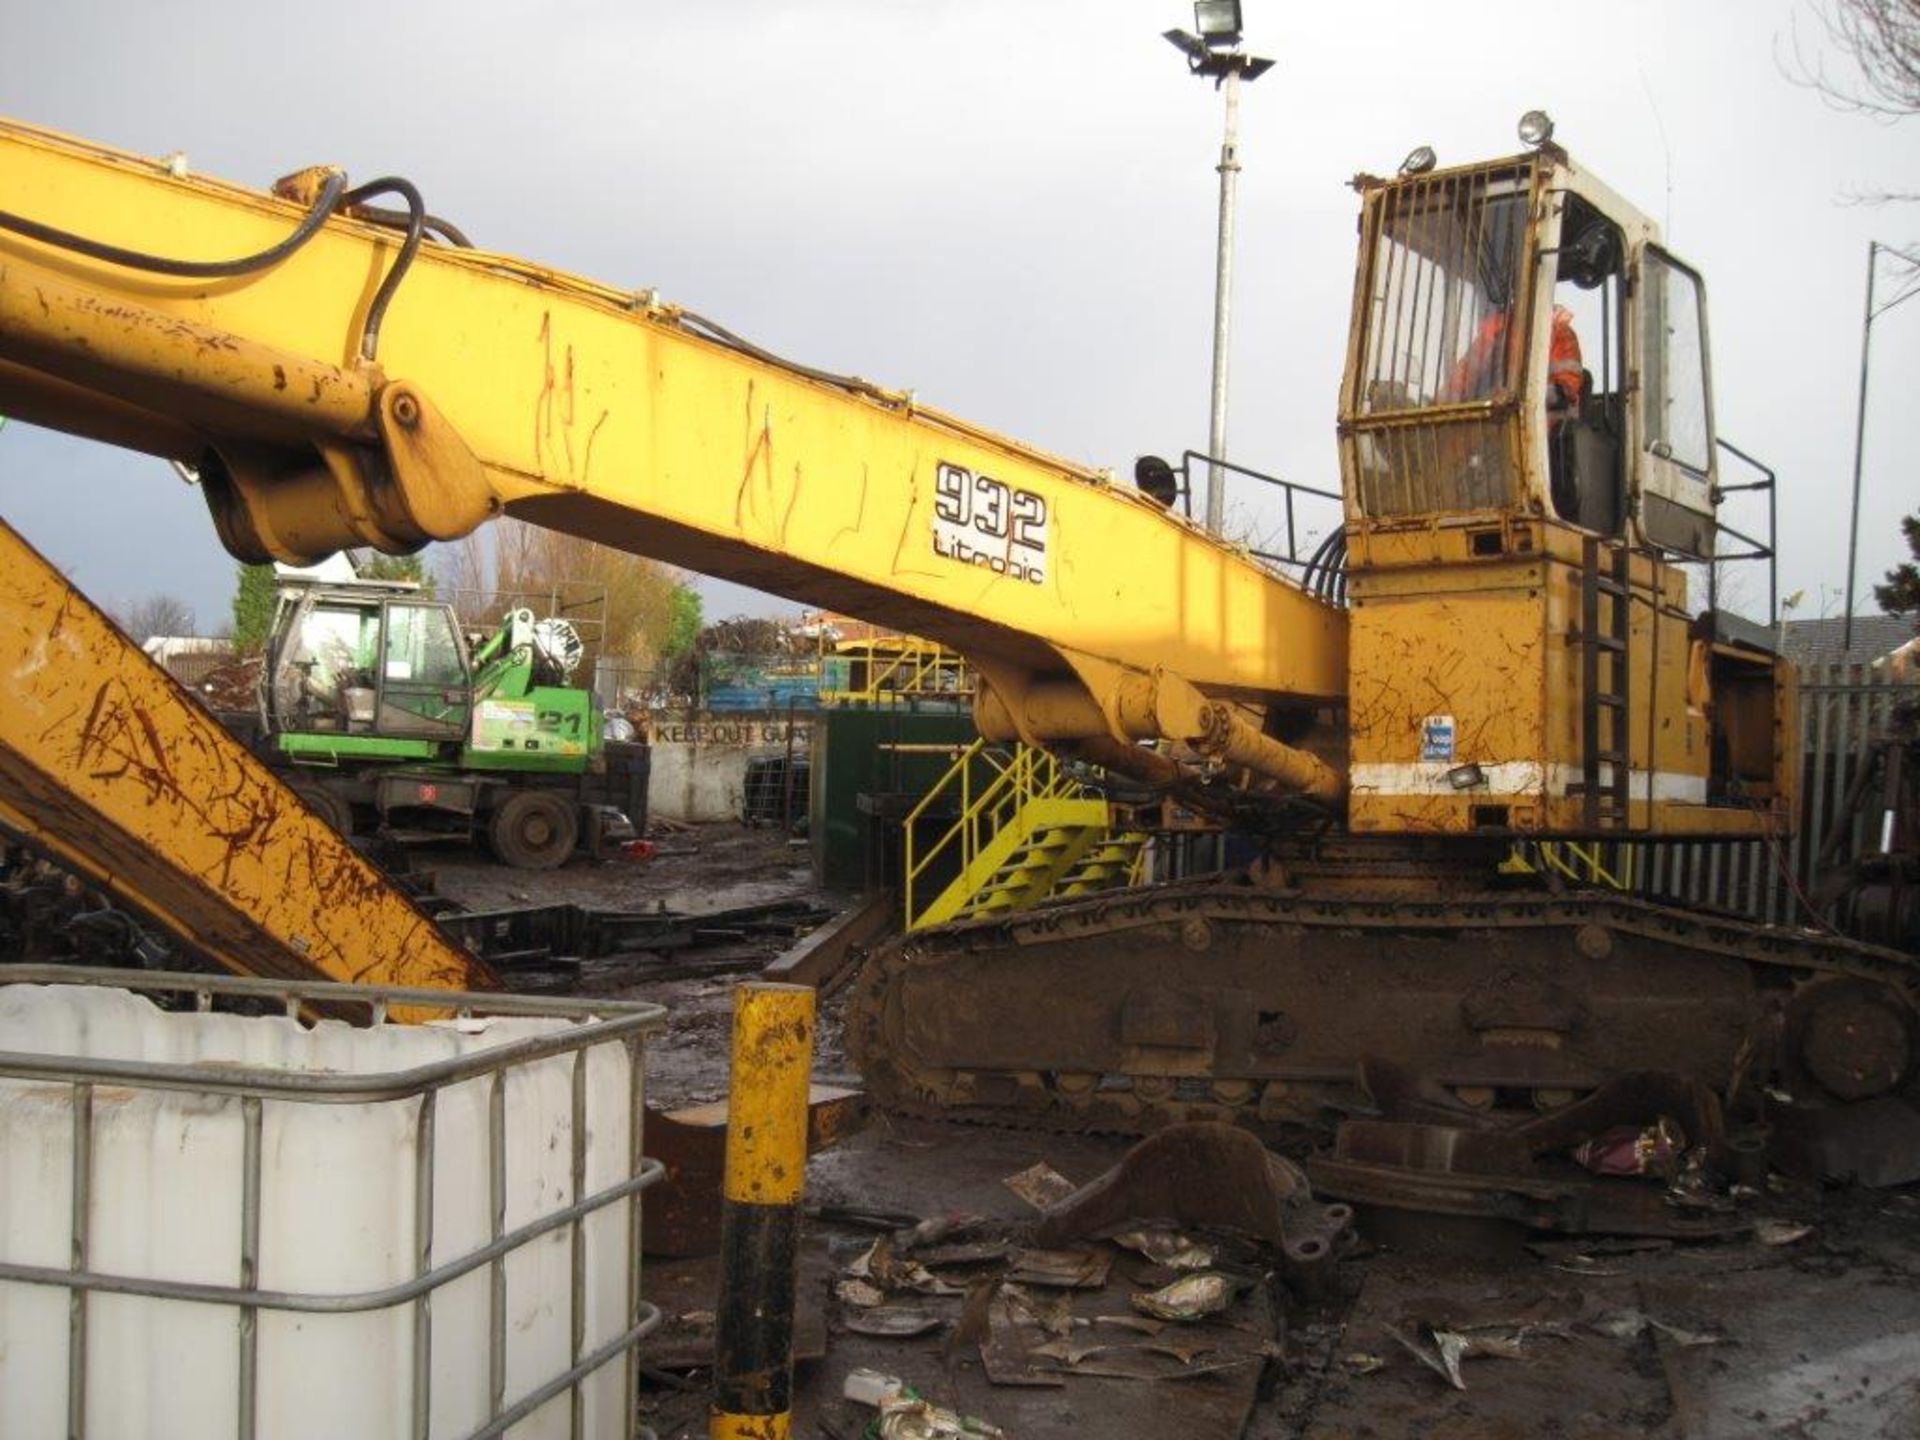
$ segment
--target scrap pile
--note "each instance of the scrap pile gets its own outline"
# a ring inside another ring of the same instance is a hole
[[[832,1397],[818,1418],[825,1435],[900,1437],[1060,1433],[1050,1418],[1068,1407],[1096,1434],[1236,1435],[1283,1355],[1285,1316],[1329,1295],[1336,1258],[1352,1243],[1350,1207],[1316,1202],[1300,1170],[1233,1126],[1200,1123],[1169,1127],[1137,1145],[1103,1175],[1078,1188],[1046,1163],[1036,1163],[1000,1182],[1032,1211],[1024,1218],[956,1210],[921,1217],[838,1205],[820,1210],[814,1245],[802,1260],[796,1356],[829,1360]],[[653,1369],[705,1363],[711,1349],[705,1310],[692,1310],[648,1349]],[[656,1265],[652,1284],[665,1295],[673,1281]]]
[[[1487,1222],[1552,1232],[1701,1238],[1746,1233],[1762,1218],[1767,1177],[1777,1171],[1808,1182],[1849,1181],[1884,1188],[1920,1180],[1920,1109],[1904,1097],[1888,1095],[1848,1104],[1826,1103],[1813,1086],[1806,1095],[1750,1085],[1738,1075],[1723,1093],[1687,1075],[1652,1070],[1623,1075],[1575,1102],[1524,1120],[1474,1107],[1453,1092],[1384,1061],[1369,1060],[1360,1067],[1360,1087],[1375,1113],[1339,1123],[1330,1150],[1307,1161],[1306,1172],[1321,1191],[1372,1208],[1381,1226],[1416,1216]]]

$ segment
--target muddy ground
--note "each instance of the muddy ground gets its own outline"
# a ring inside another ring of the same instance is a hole
[[[1264,1279],[1260,1255],[1239,1257],[1249,1285],[1231,1310],[1178,1333],[1176,1374],[1151,1380],[1071,1373],[1041,1384],[997,1385],[984,1374],[978,1344],[952,1338],[970,1302],[964,1294],[911,1297],[939,1328],[917,1339],[875,1338],[847,1328],[857,1315],[832,1289],[880,1231],[847,1218],[851,1210],[925,1218],[965,1211],[981,1218],[980,1236],[1019,1242],[1036,1214],[1001,1181],[1041,1160],[1077,1184],[1093,1178],[1126,1151],[1124,1141],[874,1118],[862,1133],[811,1162],[808,1200],[827,1216],[810,1221],[801,1290],[802,1340],[793,1434],[854,1440],[874,1415],[839,1398],[846,1372],[863,1365],[901,1376],[927,1396],[1001,1425],[1011,1437],[1248,1437],[1252,1440],[1621,1436],[1911,1440],[1920,1424],[1920,1193],[1772,1187],[1748,1206],[1751,1216],[1809,1228],[1788,1243],[1556,1240],[1476,1233],[1389,1244],[1370,1238],[1340,1264],[1332,1294],[1309,1306]],[[803,895],[839,908],[850,901],[813,892],[805,849],[774,833],[711,825],[661,840],[662,854],[647,864],[573,865],[553,875],[525,876],[454,849],[421,856],[442,894],[476,908],[568,900],[596,906],[704,911]],[[671,1027],[650,1052],[650,1098],[667,1108],[724,1094],[729,991],[780,948],[771,942],[717,957],[724,973],[653,982],[642,965],[603,966],[587,979],[594,989],[665,1003]],[[687,1367],[710,1342],[714,1276],[710,1261],[651,1262],[644,1287],[667,1315],[651,1346],[641,1414],[663,1439],[705,1435],[705,1370]],[[1118,1254],[1106,1285],[1072,1293],[1075,1336],[1103,1335],[1129,1312],[1128,1294],[1163,1277],[1137,1257]],[[1460,1364],[1461,1389],[1406,1346],[1435,1358],[1434,1329],[1491,1337],[1505,1354],[1471,1355]],[[836,996],[823,1005],[815,1078],[847,1079]],[[991,1263],[941,1271],[959,1287],[996,1269]]]
[[[824,893],[814,887],[807,846],[772,829],[718,824],[653,837],[658,849],[653,860],[594,863],[578,860],[551,874],[516,871],[493,862],[480,851],[459,846],[436,847],[415,853],[415,867],[432,873],[435,893],[475,910],[565,902],[611,909],[648,910],[659,908],[697,914],[792,898],[806,898],[836,911],[852,903],[852,897]],[[753,973],[782,952],[784,941],[703,951],[703,958],[732,971],[711,977],[651,981],[643,964],[589,966],[585,985],[596,993],[655,1001],[668,1006],[673,1020],[667,1032],[650,1046],[648,1084],[652,1102],[670,1108],[722,1098],[725,1092],[731,991],[740,975]],[[833,1073],[845,1071],[836,1003],[825,1008],[819,1024],[818,1069]]]

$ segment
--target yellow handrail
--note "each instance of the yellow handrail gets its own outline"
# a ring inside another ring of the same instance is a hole
[[[1516,842],[1512,858],[1524,869],[1548,869],[1580,885],[1597,885],[1620,891],[1632,890],[1634,884],[1636,852],[1632,846],[1617,845],[1610,860],[1607,854],[1609,842],[1599,841],[1585,842],[1565,840],[1561,841]]]
[[[915,698],[957,701],[974,693],[973,677],[963,656],[931,642],[916,639],[878,638],[870,640],[840,643],[830,654],[822,650],[822,702],[881,704]],[[831,688],[828,681],[830,660],[860,665],[865,680],[856,688]]]
[[[966,874],[995,835],[1027,805],[1037,799],[1078,796],[1081,787],[1061,772],[1057,759],[1047,751],[1019,744],[1009,748],[977,739],[957,757],[946,773],[909,812],[904,823],[904,897],[906,926],[911,929],[928,907],[916,902],[916,890],[927,870],[945,855],[958,854],[957,874]],[[958,812],[954,823],[920,854],[916,854],[918,822],[942,799],[958,791]],[[976,791],[975,773],[982,761],[994,771]]]

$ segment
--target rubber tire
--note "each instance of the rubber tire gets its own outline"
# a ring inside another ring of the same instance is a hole
[[[558,868],[572,856],[578,837],[578,824],[573,804],[551,793],[531,790],[512,793],[489,817],[487,835],[492,850],[499,859],[516,869],[543,870]]]
[[[343,837],[350,838],[353,834],[353,812],[350,803],[320,784],[312,782],[293,782],[289,787],[315,815]]]

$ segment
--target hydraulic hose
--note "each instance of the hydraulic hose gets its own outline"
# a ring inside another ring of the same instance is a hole
[[[770,352],[735,334],[719,324],[691,311],[680,311],[680,320],[685,328],[747,356],[774,365],[797,375],[885,401],[893,401],[898,398],[895,394],[858,377],[843,375],[807,366]]]
[[[228,278],[263,270],[287,258],[310,240],[341,201],[346,185],[346,175],[338,172],[329,175],[300,224],[283,241],[253,255],[218,261],[189,261],[157,256],[100,242],[0,210],[0,228],[93,259],[143,271],[184,278]]]
[[[1346,584],[1345,565],[1347,549],[1345,526],[1336,526],[1322,541],[1305,566],[1301,578],[1302,588],[1330,604],[1344,608],[1346,601]]]
[[[218,261],[179,260],[98,241],[0,210],[0,229],[92,259],[141,271],[181,278],[206,279],[232,278],[262,271],[288,258],[313,238],[330,215],[343,208],[360,206],[372,196],[397,194],[405,203],[404,211],[365,206],[362,217],[374,223],[406,230],[398,257],[374,295],[360,333],[359,354],[370,361],[376,358],[382,322],[393,297],[419,249],[423,235],[430,228],[446,236],[455,245],[471,248],[471,243],[457,227],[427,213],[418,189],[403,177],[386,176],[348,190],[344,173],[331,172],[297,227],[277,244],[251,255]]]
[[[372,361],[377,357],[379,334],[387,307],[415,256],[421,243],[426,216],[423,200],[417,188],[403,177],[387,176],[365,183],[339,197],[341,204],[356,205],[373,195],[392,194],[400,196],[407,205],[406,235],[397,258],[376,292],[362,328],[359,350],[363,360]]]

